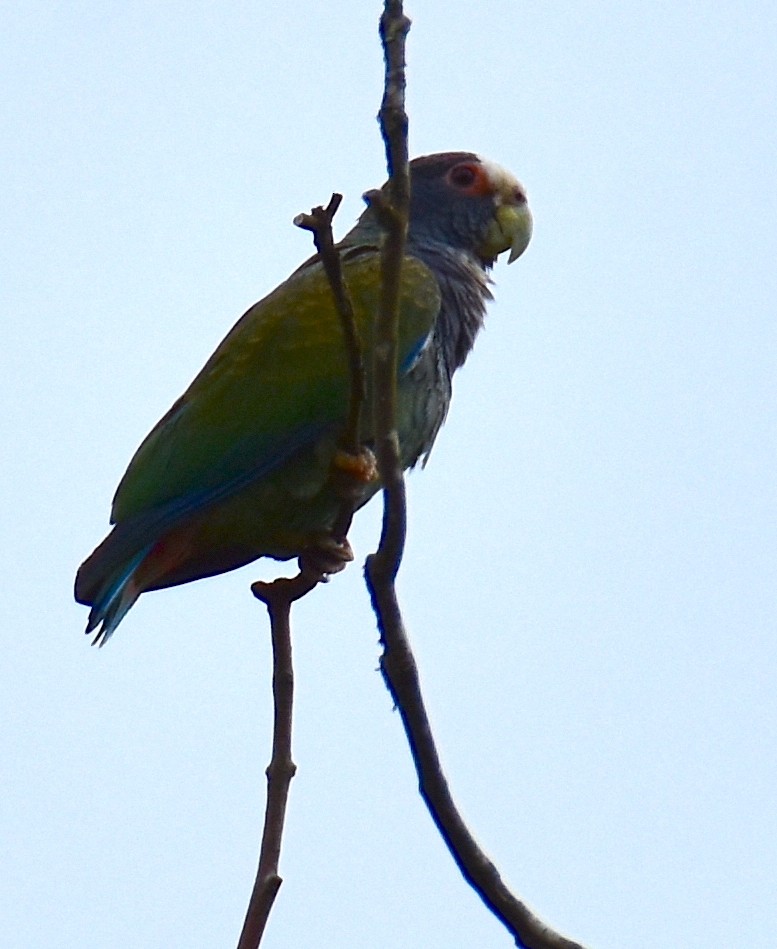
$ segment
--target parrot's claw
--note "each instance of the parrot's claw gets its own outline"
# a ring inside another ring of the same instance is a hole
[[[378,481],[378,472],[377,463],[374,453],[368,448],[364,447],[357,455],[339,448],[335,453],[332,462],[333,481],[340,495],[346,499],[360,499],[363,495],[365,486],[373,484]]]
[[[356,455],[341,449],[334,454],[333,464],[335,468],[350,475],[355,479],[367,483],[374,481],[378,477],[377,463],[374,453],[366,446]]]
[[[320,574],[324,579],[329,575],[342,571],[354,558],[353,550],[347,539],[338,540],[330,535],[322,535],[314,544],[306,548],[299,557],[299,566],[301,571]]]

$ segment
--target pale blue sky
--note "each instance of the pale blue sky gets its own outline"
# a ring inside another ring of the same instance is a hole
[[[461,808],[508,880],[537,912],[593,949],[771,949],[777,924],[777,484],[777,123],[777,14],[773,3],[541,3],[416,0],[409,46],[411,153],[469,148],[503,164],[525,181],[536,222],[533,246],[511,269],[500,263],[486,330],[458,380],[451,414],[426,470],[410,476],[410,541],[399,584],[443,758]],[[1,234],[0,295],[4,316],[1,519],[5,655],[0,676],[2,743],[0,945],[16,949],[233,947],[255,871],[270,731],[269,650],[265,616],[247,589],[265,566],[142,598],[106,649],[92,651],[82,633],[87,613],[70,599],[74,569],[105,533],[111,494],[138,442],[188,382],[235,319],[311,253],[310,237],[290,225],[294,215],[342,190],[341,234],[360,211],[360,194],[386,176],[375,118],[383,82],[374,3],[109,3],[29,1],[0,11]],[[357,565],[300,604],[294,615],[297,674],[296,763],[282,866],[284,880],[265,946],[481,949],[511,942],[457,874],[418,797],[400,725],[377,673],[376,632]],[[361,514],[351,537],[360,562],[376,543],[379,508]]]

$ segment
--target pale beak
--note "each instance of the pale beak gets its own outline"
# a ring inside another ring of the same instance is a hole
[[[485,259],[495,259],[500,254],[509,250],[508,264],[514,262],[526,249],[530,241],[532,232],[532,217],[525,199],[522,196],[520,200],[501,204],[496,208],[494,216],[488,227],[483,243],[479,249]]]

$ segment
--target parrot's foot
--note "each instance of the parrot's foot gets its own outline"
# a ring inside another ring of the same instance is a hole
[[[352,549],[347,539],[338,540],[330,535],[322,535],[314,544],[306,548],[299,557],[299,563],[300,571],[304,573],[316,573],[324,577],[341,571],[355,558]]]
[[[333,480],[339,493],[346,499],[357,499],[363,496],[365,486],[376,483],[378,479],[378,470],[375,456],[371,450],[365,447],[357,455],[341,449],[335,452],[332,462]]]

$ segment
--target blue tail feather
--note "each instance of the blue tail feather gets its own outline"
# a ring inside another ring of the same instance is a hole
[[[89,634],[102,624],[92,644],[101,646],[106,643],[137,598],[138,593],[132,595],[128,589],[128,585],[136,569],[150,550],[152,545],[148,545],[136,554],[124,567],[119,575],[112,580],[94,600],[85,632]]]

